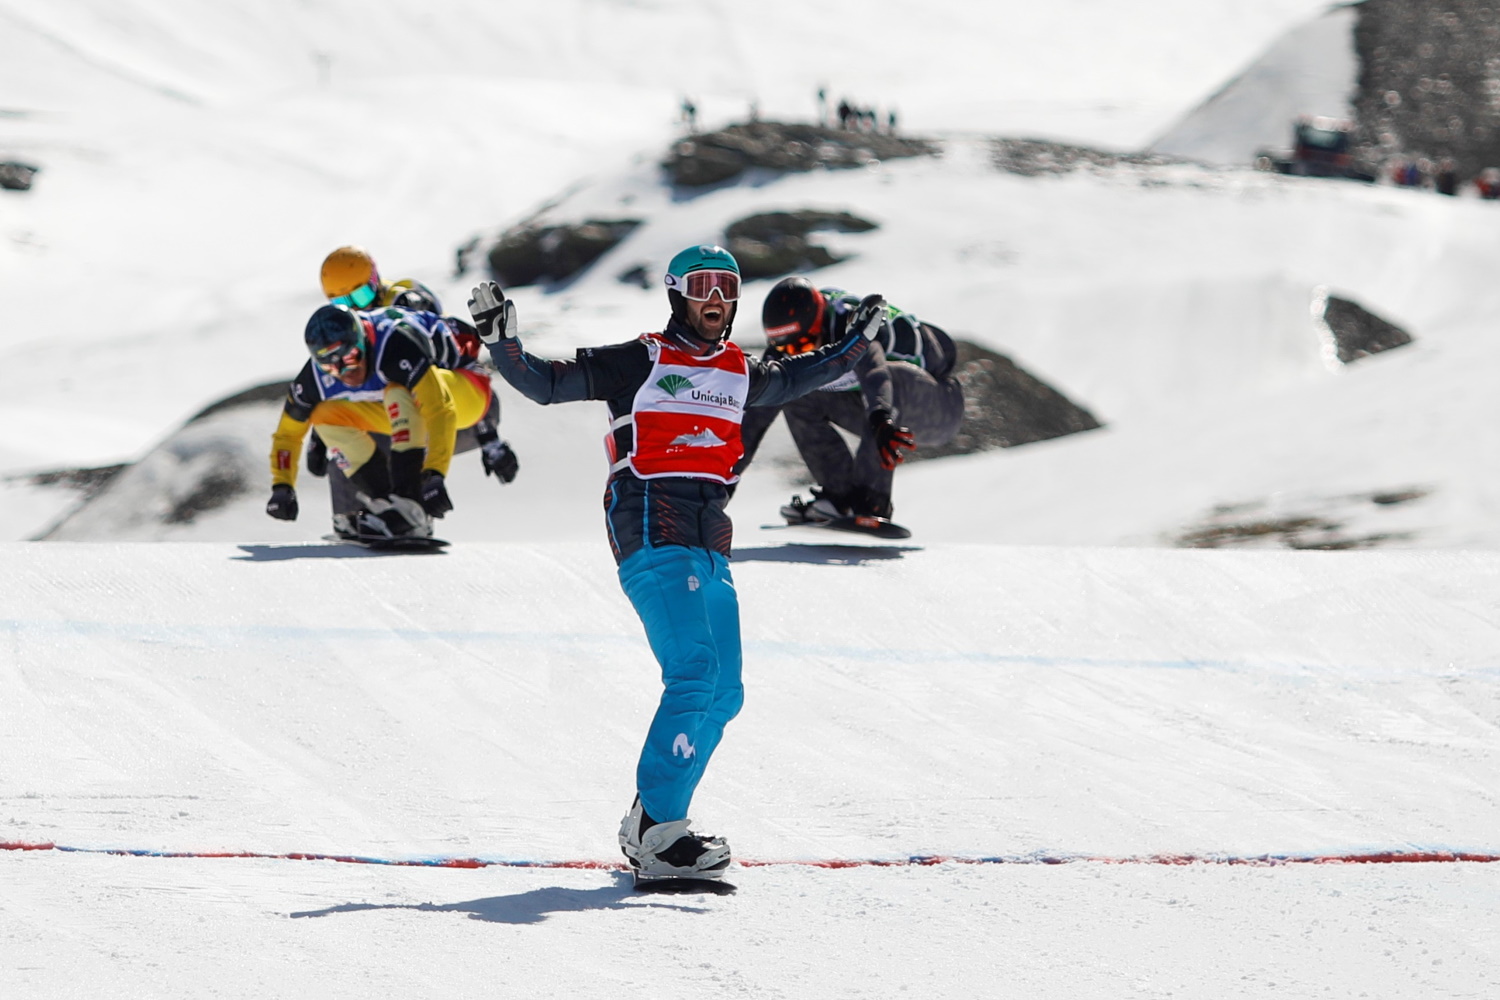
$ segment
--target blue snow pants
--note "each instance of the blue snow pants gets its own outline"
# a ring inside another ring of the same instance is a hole
[[[686,819],[693,793],[720,739],[726,724],[738,714],[743,702],[741,642],[737,596],[727,560],[722,554],[698,547],[648,544],[626,557],[618,567],[620,583],[644,625],[650,646],[661,668],[664,688],[637,767],[637,788],[645,811],[658,823]]]

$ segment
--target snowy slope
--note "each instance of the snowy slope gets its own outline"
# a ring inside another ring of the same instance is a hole
[[[0,468],[18,470],[134,459],[200,407],[244,387],[292,373],[297,331],[318,300],[313,273],[329,247],[354,240],[372,248],[387,272],[436,280],[449,272],[457,245],[523,217],[585,176],[618,175],[634,160],[657,158],[675,133],[678,101],[691,91],[710,125],[744,115],[754,100],[765,114],[812,118],[815,88],[900,110],[907,128],[1026,131],[1132,145],[1144,142],[1293,21],[1320,7],[1306,0],[1210,5],[1171,0],[1128,11],[1101,11],[1094,3],[947,5],[922,8],[832,2],[740,8],[726,4],[433,4],[416,16],[398,5],[278,2],[241,6],[67,0],[42,6],[0,2],[0,77],[7,116],[0,117],[0,150],[44,165],[32,193],[0,199],[0,275],[7,306],[0,338],[15,365],[37,374],[11,390],[6,417],[49,432],[15,435],[0,453]],[[855,30],[872,23],[911,51],[876,59]],[[835,24],[851,28],[849,43],[829,42]],[[59,368],[55,344],[70,344],[69,364]]]
[[[1292,124],[1302,114],[1350,119],[1361,67],[1353,39],[1359,16],[1357,5],[1337,7],[1282,36],[1246,69],[1149,145],[1152,152],[1227,165],[1248,166],[1261,150],[1284,150],[1290,148]]]
[[[647,222],[564,291],[517,290],[523,341],[542,356],[567,357],[577,345],[617,342],[663,322],[662,292],[619,283],[615,276],[640,263],[655,271],[675,251],[755,211],[809,207],[852,211],[882,224],[875,232],[828,238],[852,259],[819,273],[820,281],[874,291],[965,338],[1005,352],[1099,416],[1105,429],[1013,450],[908,467],[897,478],[897,511],[928,540],[1056,544],[1160,544],[1221,505],[1261,503],[1289,494],[1295,515],[1349,494],[1420,490],[1428,496],[1405,507],[1344,512],[1356,534],[1395,534],[1388,544],[1449,547],[1500,545],[1494,444],[1496,371],[1488,331],[1500,317],[1500,294],[1486,278],[1495,205],[1399,190],[1186,166],[1024,179],[994,171],[982,141],[952,140],[941,159],[737,184],[675,202],[645,165],[585,184],[544,216],[561,222],[631,211]],[[475,456],[457,456],[452,493],[459,508],[441,527],[459,540],[525,540],[542,526],[554,537],[593,537],[598,530],[604,414],[596,404],[539,408],[502,386],[504,429],[524,463],[519,480],[503,490],[481,476]],[[102,509],[58,535],[63,538],[312,539],[328,530],[321,499],[309,499],[303,521],[284,527],[264,517],[264,487],[187,527],[132,523]],[[1414,345],[1344,367],[1332,361],[1311,305],[1326,288],[1355,299],[1413,332]],[[797,479],[789,441],[780,427],[734,501],[743,544],[804,479]],[[245,466],[259,478],[275,411],[239,416]],[[760,343],[756,307],[770,282],[750,283],[735,338],[750,348]],[[157,502],[128,481],[114,505],[131,511]],[[435,281],[447,301],[462,301],[470,280]]]
[[[112,996],[372,995],[479,995],[498,984],[534,995],[604,996],[640,992],[853,996],[907,986],[919,996],[1014,995],[994,975],[1031,997],[1114,996],[1129,982],[1143,995],[1258,995],[1274,981],[1286,995],[1479,996],[1495,988],[1500,864],[1162,868],[1151,856],[1238,860],[1448,851],[1500,855],[1500,696],[1494,556],[1432,553],[1211,553],[1037,548],[769,545],[741,548],[735,563],[745,622],[748,698],[695,802],[699,821],[729,836],[741,861],[734,900],[633,900],[611,870],[510,870],[505,863],[614,862],[614,827],[631,794],[634,755],[653,706],[656,669],[600,544],[467,545],[441,557],[353,557],[310,545],[10,545],[0,744],[0,842],[73,848],[265,856],[222,861],[0,851],[1,987],[16,997],[80,996],[109,978]],[[296,853],[406,860],[473,857],[496,867],[427,872],[278,859]],[[991,860],[991,864],[830,870],[783,862],[900,861],[915,855]],[[857,614],[800,614],[785,595],[815,595]],[[870,615],[900,593],[903,616]],[[1044,857],[1100,860],[1029,867]]]

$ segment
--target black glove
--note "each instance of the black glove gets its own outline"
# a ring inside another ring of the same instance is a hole
[[[495,475],[503,485],[513,481],[519,469],[518,458],[506,442],[497,438],[486,442],[481,447],[481,459],[486,475]]]
[[[298,513],[298,503],[294,488],[287,484],[275,484],[272,489],[272,495],[266,506],[266,513],[273,518],[289,521],[297,520]]]
[[[306,455],[306,466],[309,473],[316,477],[324,477],[327,473],[328,457],[326,443],[315,433],[311,435]]]
[[[472,296],[468,301],[468,308],[477,328],[479,337],[486,345],[494,345],[502,339],[516,336],[516,324],[514,306],[497,283],[490,281],[473,288]]]
[[[420,483],[420,502],[424,510],[430,517],[439,518],[454,508],[446,490],[443,474],[430,469],[422,472]]]
[[[869,422],[874,436],[881,465],[884,470],[892,470],[904,460],[903,450],[913,450],[917,446],[914,437],[907,428],[894,424],[889,413],[884,410],[878,410],[870,415]]]
[[[880,294],[872,294],[864,297],[849,320],[848,330],[857,331],[869,341],[875,339],[886,319],[886,302]]]

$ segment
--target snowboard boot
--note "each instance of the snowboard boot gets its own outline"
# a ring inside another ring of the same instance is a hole
[[[345,537],[362,540],[387,540],[406,537],[420,538],[432,536],[431,520],[418,502],[409,498],[394,495],[382,498],[373,498],[360,494],[362,509],[351,515],[345,527],[353,531],[353,535],[344,535],[340,528],[341,515],[335,516],[335,533]]]
[[[893,505],[890,493],[879,491],[863,485],[851,491],[849,513],[856,517],[874,517],[889,520],[893,514]]]
[[[848,515],[849,509],[840,498],[815,485],[811,490],[814,498],[811,502],[804,501],[800,494],[794,495],[790,503],[780,509],[781,516],[790,524],[824,523]]]
[[[675,878],[716,880],[722,878],[731,861],[729,846],[723,838],[696,834],[689,829],[690,821],[686,819],[662,823],[652,820],[637,797],[631,809],[622,820],[619,835],[620,848],[638,877],[643,880]]]

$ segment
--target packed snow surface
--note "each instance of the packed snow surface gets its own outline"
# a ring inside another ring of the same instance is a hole
[[[657,670],[601,544],[465,545],[444,556],[377,557],[311,544],[9,544],[0,719],[0,842],[197,855],[183,858],[0,850],[0,985],[8,996],[73,996],[107,982],[112,996],[403,995],[772,995],[1072,996],[1280,995],[1485,996],[1500,986],[1500,862],[1247,866],[1225,862],[1271,857],[1346,858],[1386,852],[1500,854],[1500,627],[1493,601],[1497,556],[1448,553],[1256,553],[844,544],[809,529],[794,541],[740,548],[734,566],[744,617],[748,698],[694,800],[698,824],[728,836],[739,860],[736,897],[634,897],[616,870],[508,867],[509,863],[616,862],[615,828],[632,795],[635,754],[654,705]],[[491,867],[421,870],[287,859],[301,853],[389,860],[478,859]],[[952,858],[932,866],[826,868],[827,864]]]

